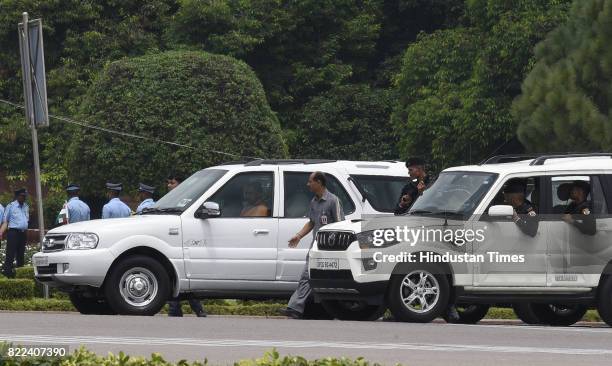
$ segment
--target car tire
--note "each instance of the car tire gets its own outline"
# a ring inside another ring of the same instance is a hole
[[[73,292],[69,294],[69,298],[74,307],[82,314],[87,315],[114,315],[118,313],[112,309],[106,301],[106,300],[99,298],[86,297],[83,293],[77,292]]]
[[[599,290],[598,300],[597,305],[597,309],[599,314],[601,318],[607,325],[612,326],[612,276],[607,276],[604,280]]]
[[[557,304],[529,303],[515,305],[515,312],[520,319],[527,324],[541,324],[555,326],[569,326],[574,324],[582,319],[588,309],[586,305],[578,304],[569,305]]]
[[[345,300],[322,300],[321,305],[329,315],[336,319],[342,320],[365,321],[373,321],[382,317],[386,309],[385,305],[370,305],[363,301]]]
[[[170,296],[171,292],[170,279],[166,270],[157,260],[146,256],[136,255],[125,258],[112,268],[104,288],[107,301],[118,314],[125,315],[155,315],[160,311]]]
[[[335,318],[328,313],[321,303],[317,303],[311,300],[307,302],[304,310],[303,317],[304,319],[313,320],[331,320]]]
[[[515,314],[520,320],[526,324],[532,325],[539,324],[544,324],[543,318],[542,320],[539,315],[534,309],[531,303],[518,303],[513,305],[513,309]]]
[[[448,323],[461,324],[476,324],[485,317],[489,310],[490,305],[486,304],[457,304],[456,307],[459,318],[460,319],[454,320],[449,319],[448,313],[444,313],[443,317]]]
[[[443,273],[439,267],[433,264],[416,264],[402,269],[402,274],[395,274],[391,277],[387,297],[388,306],[396,321],[425,323],[430,322],[444,313],[447,309],[450,296],[450,288],[447,276]]]

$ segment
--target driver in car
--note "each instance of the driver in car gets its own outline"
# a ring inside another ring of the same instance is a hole
[[[526,190],[527,188],[526,181],[522,179],[511,179],[507,184],[504,190],[504,196],[505,202],[514,208],[513,220],[522,232],[527,235],[533,237],[537,234],[539,223],[538,217],[535,208],[530,201],[526,199]]]
[[[269,208],[265,203],[263,199],[264,194],[262,185],[256,182],[252,182],[246,186],[243,191],[243,197],[246,203],[240,214],[241,217],[265,217],[269,216]]]

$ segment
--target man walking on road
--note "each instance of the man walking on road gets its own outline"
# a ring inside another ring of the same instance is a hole
[[[299,232],[289,240],[289,247],[294,248],[300,243],[298,242],[312,230],[314,239],[316,235],[322,226],[344,220],[344,215],[338,197],[327,190],[326,185],[326,177],[324,173],[320,172],[313,172],[309,177],[307,184],[309,190],[315,194],[315,197],[311,200],[308,215],[309,220]],[[308,254],[306,258],[306,263],[303,270],[296,290],[290,298],[287,308],[280,310],[283,315],[296,319],[302,318],[307,300],[311,293],[311,288],[309,282],[308,259]]]
[[[7,277],[11,278],[15,276],[13,266],[14,259],[16,262],[16,266],[21,268],[24,264],[25,249],[27,238],[27,233],[29,217],[29,206],[25,202],[27,195],[26,189],[22,188],[14,192],[15,200],[8,205],[5,210],[4,215],[0,229],[0,239],[8,228],[6,255],[2,273]]]
[[[168,302],[169,307],[168,316],[173,317],[182,317],[183,313],[181,307],[181,302],[177,299],[173,299]],[[188,299],[188,301],[192,310],[197,317],[206,317],[207,314],[201,303],[198,299]],[[167,179],[167,185],[168,191],[170,191],[177,187],[183,180],[182,176],[175,174],[170,174]]]

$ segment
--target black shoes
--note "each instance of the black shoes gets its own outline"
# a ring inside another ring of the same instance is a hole
[[[207,317],[207,314],[205,310],[203,308],[202,310],[195,312],[196,316],[199,317]]]
[[[303,318],[303,314],[291,308],[287,307],[288,308],[283,308],[278,311],[280,314],[289,318],[296,319],[301,319]]]

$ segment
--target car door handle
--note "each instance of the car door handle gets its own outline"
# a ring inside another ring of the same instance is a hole
[[[269,234],[270,231],[266,229],[256,229],[254,230],[253,231],[254,235],[265,234]]]

